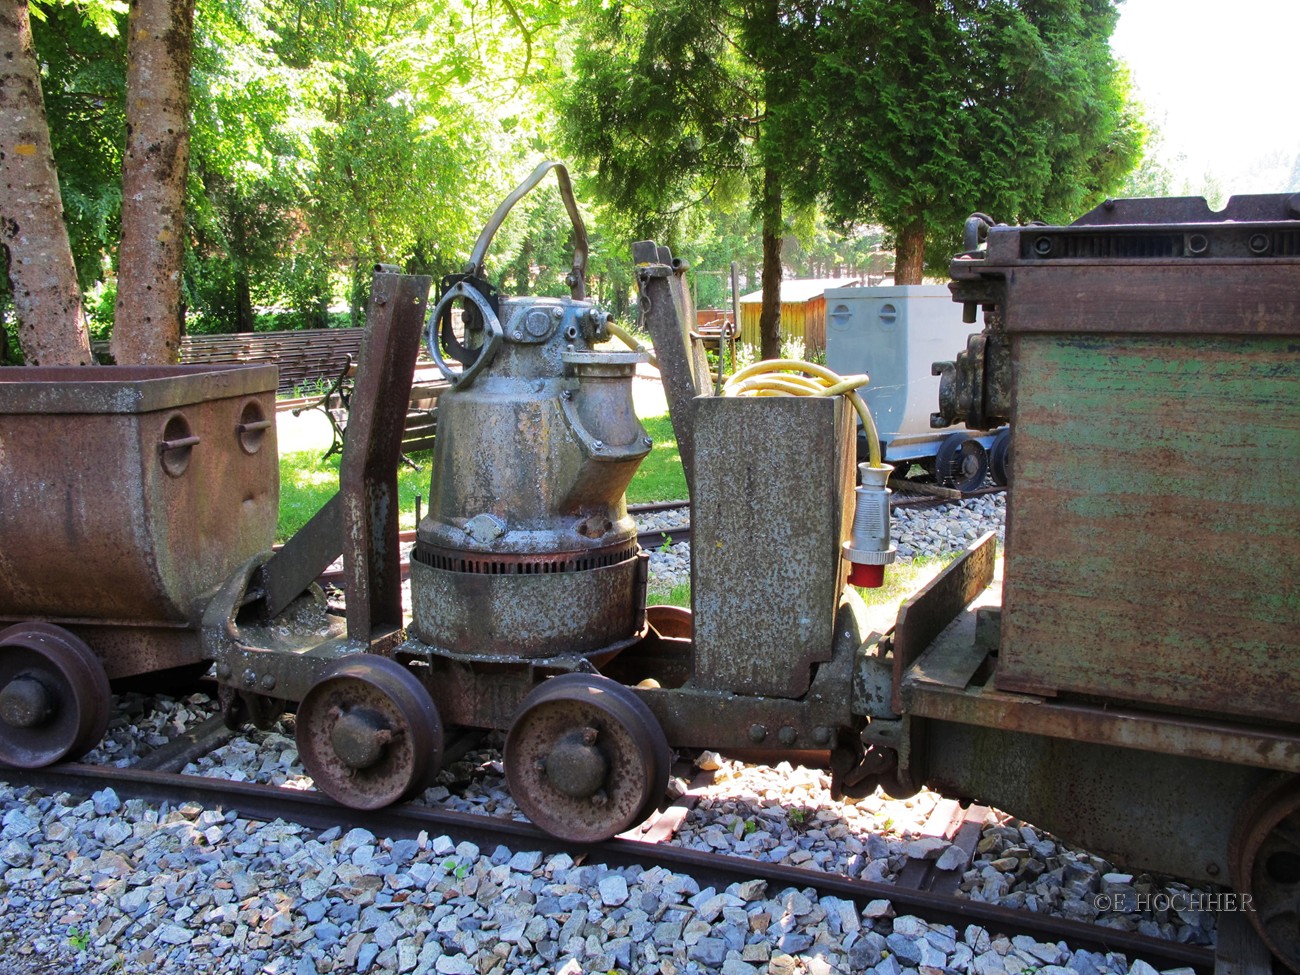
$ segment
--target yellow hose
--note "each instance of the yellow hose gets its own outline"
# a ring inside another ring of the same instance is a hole
[[[651,365],[658,369],[658,360],[652,351],[641,345],[638,340],[611,319],[605,324],[608,332],[623,342],[627,347],[633,351],[646,354]]]
[[[737,396],[800,395],[830,396],[843,395],[848,399],[862,420],[867,440],[870,466],[883,467],[878,431],[871,415],[857,389],[867,384],[870,378],[865,375],[843,377],[826,367],[805,361],[786,359],[776,359],[757,362],[736,372],[723,386],[723,395]]]

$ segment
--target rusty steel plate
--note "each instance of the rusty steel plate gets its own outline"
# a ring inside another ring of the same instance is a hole
[[[662,637],[691,640],[694,627],[693,616],[690,608],[668,605],[647,606],[646,613],[647,623]]]
[[[505,773],[513,798],[534,824],[558,837],[581,843],[601,842],[625,831],[648,817],[666,788],[671,759],[664,733],[648,708],[628,688],[600,675],[573,673],[552,678],[534,690],[522,703],[508,733],[504,753]]]

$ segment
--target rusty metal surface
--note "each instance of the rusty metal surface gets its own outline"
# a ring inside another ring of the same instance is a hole
[[[273,424],[250,438],[248,424],[274,417],[274,367],[153,367],[20,368],[0,370],[0,594],[0,618],[97,619],[126,625],[197,621],[206,598],[241,561],[272,545],[278,506],[278,458]]]
[[[63,628],[44,623],[20,623],[0,631],[0,762],[22,767],[39,767],[66,759],[75,760],[97,744],[107,729],[112,701],[108,680],[100,661],[85,643]]]
[[[968,336],[966,349],[958,353],[956,360],[934,363],[932,369],[939,377],[939,410],[931,416],[931,426],[940,429],[960,422],[973,429],[991,429],[1008,422],[1011,415],[1011,358],[1007,337],[997,330]]]
[[[663,734],[650,711],[628,689],[599,675],[574,674],[561,675],[542,684],[524,700],[506,738],[503,760],[511,794],[531,821],[553,835],[579,843],[607,840],[642,821],[650,813],[667,786],[671,757]]]
[[[433,647],[469,655],[536,657],[568,652],[578,654],[629,641],[643,630],[645,569],[636,555],[636,526],[627,509],[624,491],[651,444],[633,410],[630,385],[639,354],[592,351],[604,315],[589,303],[570,299],[518,298],[501,301],[505,343],[470,388],[458,387],[441,395],[428,512],[420,523],[412,566],[413,633]]]
[[[1107,200],[1073,222],[1073,226],[1164,224],[1191,224],[1225,222],[1250,223],[1283,221],[1300,217],[1300,194],[1233,195],[1221,210],[1212,210],[1204,197],[1174,197]]]
[[[903,714],[901,691],[904,674],[931,643],[993,579],[997,545],[994,533],[987,533],[970,545],[960,557],[900,607],[893,635],[892,688],[891,704],[896,714]]]
[[[439,715],[422,684],[404,667],[390,659],[372,654],[359,654],[337,663],[324,673],[297,707],[296,739],[302,760],[316,787],[344,805],[361,809],[377,809],[423,790],[439,770],[443,745],[443,728]]]
[[[1300,551],[1294,526],[1300,521],[1300,494],[1292,488],[1292,458],[1300,454],[1300,363],[1291,340],[1272,337],[1043,335],[1017,338],[1016,488],[1009,508],[999,689],[1044,693],[1068,691],[1294,724],[1300,719],[1300,594],[1281,581],[1300,577]]]
[[[1300,256],[1268,263],[1223,261],[1142,267],[1079,265],[1016,268],[1005,312],[1005,329],[1010,333],[1050,331],[1061,332],[1227,335],[1300,336],[1300,283],[1296,268]]]
[[[1227,883],[1229,878],[1228,839],[1239,802],[1269,773],[1249,767],[1013,732],[991,727],[976,727],[929,721],[926,783],[948,795],[973,798],[1009,813],[1117,863],[1204,882]]]
[[[0,371],[0,416],[23,414],[49,415],[54,414],[140,414],[173,409],[228,397],[251,397],[274,391],[277,372],[275,365],[211,364],[204,365],[44,367],[6,367]]]
[[[1300,497],[1291,487],[1290,458],[1300,453],[1300,361],[1294,349],[1300,326],[1300,212],[1294,194],[1236,199],[1223,214],[1211,214],[1199,200],[1113,201],[1069,227],[992,227],[985,251],[963,255],[952,263],[955,296],[996,305],[987,341],[1004,335],[1001,354],[1013,373],[1016,491],[1008,512],[1006,588],[998,688],[1039,694],[1076,693],[1295,725],[1300,691],[1300,597],[1284,581],[1300,573],[1294,524],[1300,519]],[[976,408],[961,402],[944,415]]]
[[[645,556],[635,555],[614,564],[576,571],[495,573],[450,571],[425,564],[417,558],[411,561],[412,635],[430,646],[466,653],[524,658],[586,653],[624,640],[644,629]]]
[[[1037,696],[996,690],[995,659],[997,626],[985,637],[976,623],[983,610],[973,606],[957,618],[905,673],[900,690],[905,712],[911,716],[1057,738],[1291,772],[1300,772],[1300,735],[1293,730],[1263,727],[1106,704],[1058,701]]]
[[[403,625],[398,517],[397,466],[431,278],[378,271],[374,276],[361,359],[358,366],[340,472],[340,495],[342,499],[343,547],[349,638],[369,642],[374,634],[399,632]]]
[[[852,415],[837,399],[805,397],[700,398],[696,410],[696,492],[692,505],[693,531],[692,588],[695,646],[695,687],[719,691],[793,698],[807,691],[813,664],[829,660],[835,636],[835,618],[847,572],[842,562],[840,544],[850,533],[853,474]]]
[[[277,616],[306,589],[343,553],[343,507],[340,494],[335,494],[269,559],[262,565],[253,586],[262,590],[262,611],[267,618]]]
[[[686,479],[689,497],[694,497],[695,477],[695,397],[710,392],[711,384],[707,358],[701,345],[692,340],[690,333],[695,321],[692,297],[684,279],[685,266],[673,259],[669,248],[658,246],[652,240],[633,243],[632,250],[640,296],[639,313],[641,327],[651,335]]]

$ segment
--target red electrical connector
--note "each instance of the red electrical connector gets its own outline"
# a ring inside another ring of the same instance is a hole
[[[852,585],[867,588],[877,588],[883,585],[884,566],[895,561],[896,547],[891,543],[889,498],[892,493],[886,485],[893,466],[883,464],[876,466],[864,463],[858,465],[862,483],[856,490],[856,507],[850,540],[843,544],[844,556],[851,564],[848,582]]]

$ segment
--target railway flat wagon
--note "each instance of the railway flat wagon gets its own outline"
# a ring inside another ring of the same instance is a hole
[[[102,738],[109,715],[109,680],[206,663],[196,628],[208,599],[237,566],[273,543],[278,507],[278,455],[274,422],[275,366],[11,367],[0,371],[0,762],[33,767],[82,754]]]
[[[985,245],[952,263],[954,296],[985,313],[986,326],[944,370],[940,398],[945,416],[977,427],[1011,421],[1013,471],[1003,581],[977,597],[948,630],[942,585],[906,607],[893,637],[895,706],[909,725],[908,777],[956,794],[976,796],[1123,862],[1203,882],[1233,885],[1254,907],[1250,917],[1275,953],[1300,972],[1300,497],[1292,472],[1300,444],[1300,196],[1238,196],[1216,214],[1200,198],[1110,201],[1068,226],[991,227]],[[950,604],[970,600],[960,567],[947,584]]]

